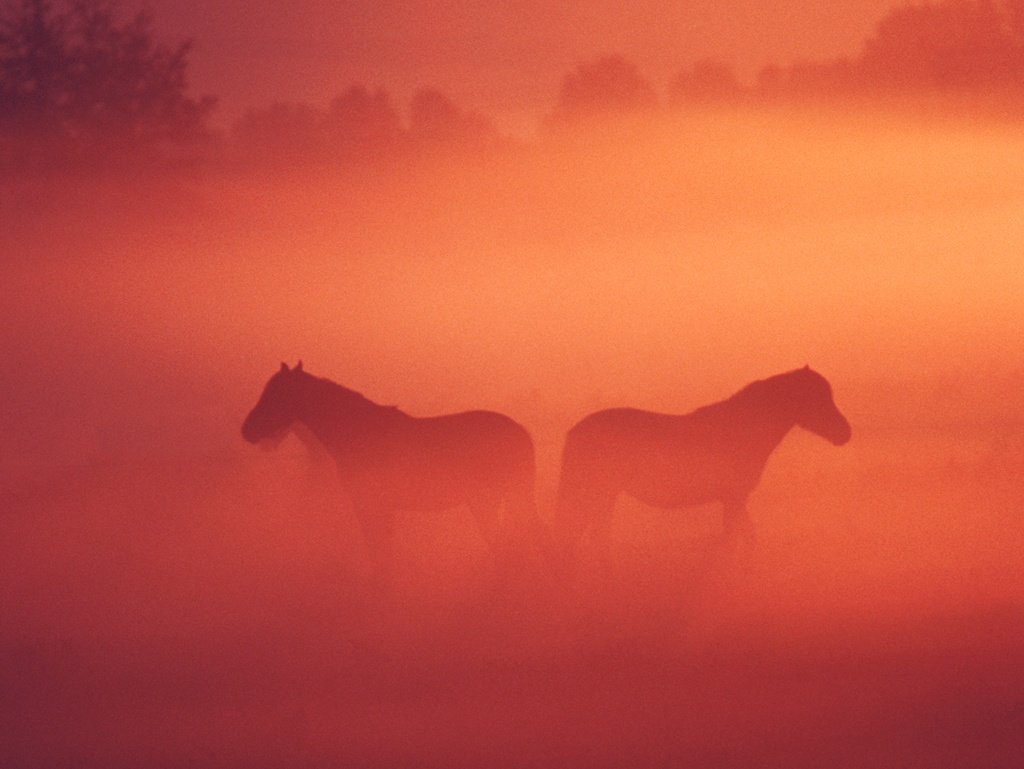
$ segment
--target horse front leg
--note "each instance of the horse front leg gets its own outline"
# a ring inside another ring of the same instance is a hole
[[[724,539],[726,543],[733,543],[744,542],[748,544],[752,543],[755,537],[754,528],[746,507],[746,497],[723,499]]]

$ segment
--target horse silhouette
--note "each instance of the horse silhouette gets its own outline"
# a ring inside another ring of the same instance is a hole
[[[722,503],[726,536],[752,531],[745,502],[759,480],[770,454],[795,424],[841,446],[851,438],[851,426],[835,406],[829,381],[808,367],[751,383],[729,398],[682,415],[656,413],[629,408],[602,410],[586,416],[568,432],[564,447],[555,522],[563,548],[570,554],[584,534],[591,531],[603,559],[607,560],[608,534],[614,506],[619,493],[625,493],[645,503],[665,508],[676,508],[717,501]]]
[[[488,546],[494,550],[532,524],[534,515],[535,459],[532,438],[522,426],[503,414],[480,410],[423,418],[411,416],[392,406],[380,406],[355,391],[303,371],[301,360],[292,370],[284,363],[268,381],[260,398],[242,425],[242,436],[251,443],[279,440],[287,431],[303,425],[331,455],[373,557],[378,578],[384,581],[390,560],[397,510],[438,511],[465,505],[470,509]]]

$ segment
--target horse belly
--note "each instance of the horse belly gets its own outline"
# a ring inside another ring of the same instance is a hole
[[[696,505],[719,500],[731,494],[742,485],[742,477],[737,467],[727,457],[705,452],[686,452],[667,456],[649,457],[635,463],[624,484],[623,491],[643,502],[657,507],[674,508]]]
[[[456,506],[462,503],[464,485],[457,476],[441,471],[427,462],[421,463],[402,463],[392,466],[383,476],[380,486],[380,500],[386,507],[418,510],[441,510]]]
[[[472,453],[434,454],[427,452],[417,453],[400,458],[389,468],[382,486],[383,501],[390,507],[424,510],[443,510],[484,500],[493,500],[496,505],[508,487],[505,476],[482,463]]]

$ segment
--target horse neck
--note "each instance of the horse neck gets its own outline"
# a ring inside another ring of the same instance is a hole
[[[740,417],[744,428],[755,436],[760,447],[766,454],[771,452],[796,424],[797,418],[794,397],[783,382],[775,380],[764,380],[748,386],[723,403]]]
[[[320,442],[329,447],[338,446],[340,439],[364,432],[376,432],[397,418],[409,418],[396,408],[379,405],[357,393],[327,380],[312,378],[305,383],[296,419],[306,426]]]

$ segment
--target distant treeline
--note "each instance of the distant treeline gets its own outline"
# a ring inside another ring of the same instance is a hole
[[[772,64],[762,69],[756,85],[759,90],[769,93],[780,92],[841,95],[845,93],[898,92],[962,92],[1004,90],[1024,91],[1024,0],[941,0],[937,2],[908,4],[891,11],[876,24],[857,58],[802,62],[783,68]]]
[[[108,166],[144,162],[192,164],[206,161],[264,165],[306,163],[351,164],[403,156],[437,147],[492,148],[509,144],[488,117],[462,109],[437,90],[422,89],[413,96],[404,119],[385,91],[352,85],[325,107],[301,103],[277,103],[247,112],[225,133],[211,129],[216,98],[189,96],[187,78],[191,42],[168,45],[158,40],[147,12],[125,18],[114,0],[0,0],[0,167]],[[936,94],[956,98],[984,94],[1014,104],[1024,96],[1024,0],[941,0],[897,7],[877,23],[858,57],[764,66],[753,83],[740,83],[729,66],[718,60],[702,60],[680,71],[670,82],[664,99],[630,61],[610,55],[583,64],[565,76],[552,108],[540,123],[551,131],[598,117],[708,105],[759,104],[798,99],[829,100],[887,98]]]

